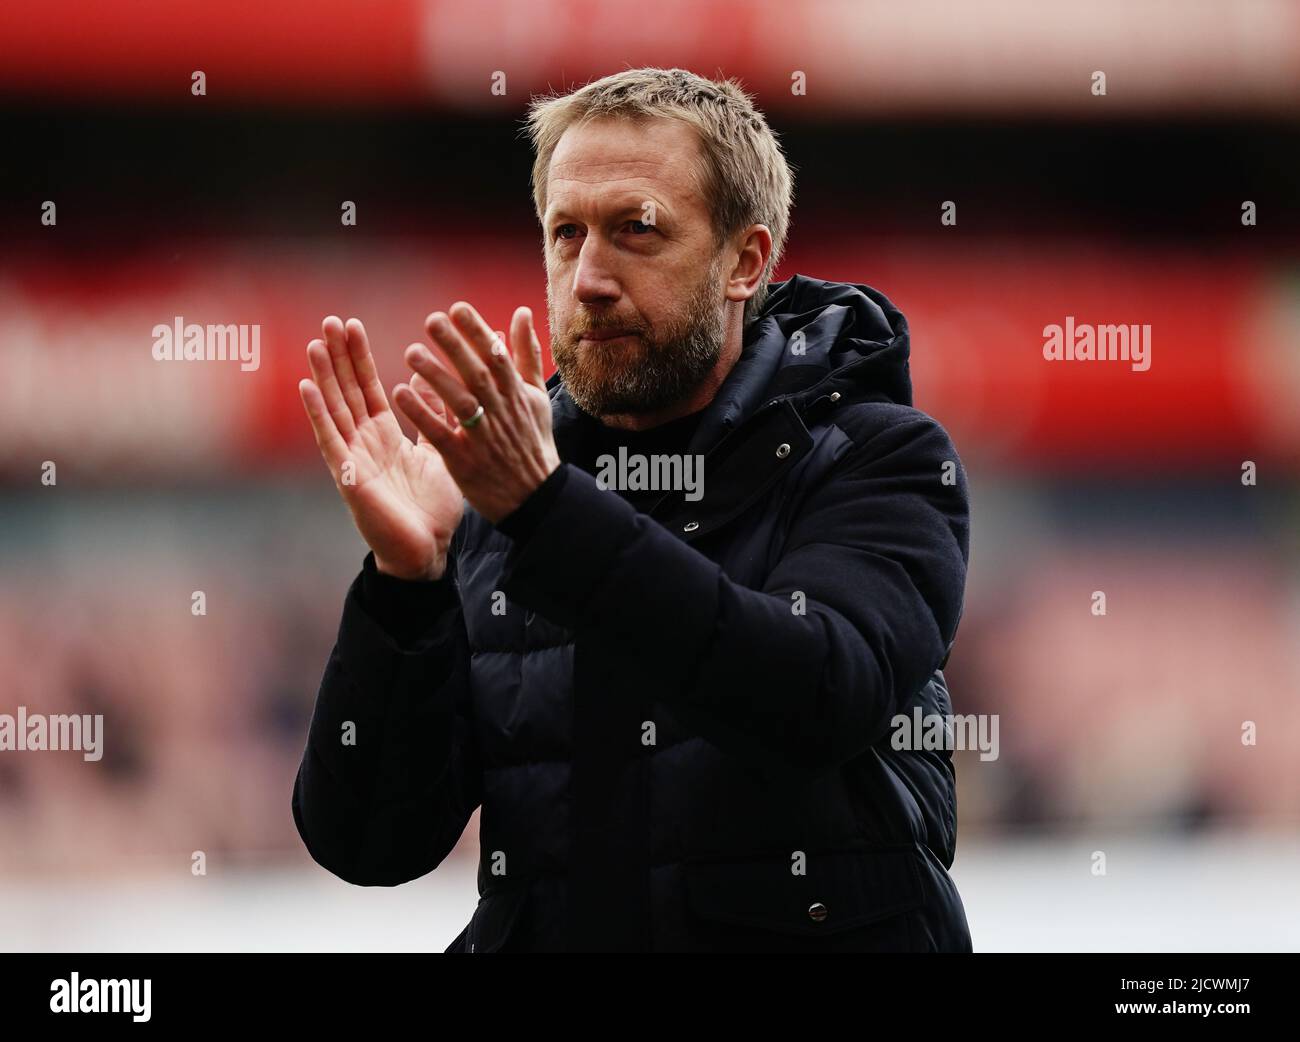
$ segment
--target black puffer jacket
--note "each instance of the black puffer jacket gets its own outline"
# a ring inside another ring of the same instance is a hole
[[[919,704],[925,713],[952,713],[942,673],[962,612],[969,534],[967,479],[949,437],[936,421],[911,407],[907,321],[885,296],[868,287],[795,277],[773,286],[762,316],[747,332],[741,357],[700,420],[689,452],[705,454],[703,499],[670,492],[645,515],[572,464],[562,463],[546,513],[528,537],[516,543],[469,508],[453,541],[448,575],[437,583],[405,583],[375,574],[372,556],[349,592],[291,799],[295,821],[311,856],[335,875],[359,885],[396,885],[432,871],[450,851],[481,804],[479,908],[449,950],[861,951],[971,949],[964,907],[947,872],[955,853],[955,776],[949,752],[892,749],[891,718]],[[570,460],[595,421],[578,410],[556,376],[549,381],[560,458]],[[366,605],[386,579],[413,628],[399,635]]]

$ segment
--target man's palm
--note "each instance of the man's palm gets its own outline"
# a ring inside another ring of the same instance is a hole
[[[346,326],[333,315],[322,324],[324,340],[309,343],[308,356],[314,379],[300,382],[300,392],[321,452],[362,536],[373,551],[380,570],[407,579],[433,579],[443,574],[449,542],[465,509],[462,493],[448,472],[442,458],[422,434],[414,444],[403,434],[379,381],[362,323],[352,318]],[[436,413],[445,418],[445,406],[424,379],[416,375],[410,385]]]

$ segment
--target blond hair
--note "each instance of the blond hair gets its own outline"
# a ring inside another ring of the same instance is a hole
[[[601,117],[677,119],[695,128],[702,144],[701,187],[712,214],[715,248],[720,248],[730,236],[755,223],[766,225],[772,235],[772,249],[755,294],[745,304],[744,323],[747,327],[759,313],[766,298],[770,279],[784,251],[792,203],[793,173],[774,132],[736,80],[712,81],[682,69],[650,68],[629,69],[592,82],[568,94],[556,92],[532,100],[525,126],[536,153],[532,176],[533,200],[539,221],[545,217],[548,168],[554,151],[565,130]]]

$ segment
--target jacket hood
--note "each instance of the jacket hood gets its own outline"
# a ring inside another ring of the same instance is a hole
[[[913,400],[909,366],[910,344],[906,318],[884,294],[867,285],[832,282],[797,275],[771,286],[762,310],[745,332],[740,356],[703,414],[690,451],[705,451],[773,400],[787,397],[801,414],[813,403],[836,391],[847,400],[882,400],[910,406]],[[585,422],[593,422],[573,401],[556,372],[546,383],[551,394],[557,441],[576,434]]]

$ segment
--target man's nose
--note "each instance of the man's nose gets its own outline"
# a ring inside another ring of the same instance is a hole
[[[573,293],[576,299],[585,305],[613,303],[621,297],[621,285],[613,268],[609,254],[610,246],[602,241],[599,236],[588,234],[581,248],[574,277]]]

